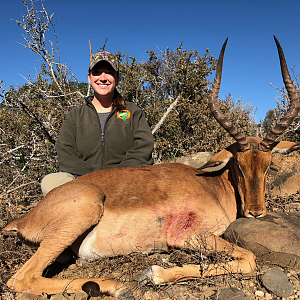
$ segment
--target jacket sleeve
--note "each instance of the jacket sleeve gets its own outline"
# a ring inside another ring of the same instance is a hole
[[[120,167],[133,166],[145,166],[153,164],[152,154],[154,147],[154,140],[149,126],[146,119],[143,114],[142,110],[138,108],[138,110],[134,112],[132,126],[131,128],[134,141],[134,145],[131,149],[127,151],[126,156],[122,160],[119,166]]]
[[[60,172],[67,172],[72,174],[77,177],[94,171],[91,165],[82,159],[80,154],[76,148],[76,134],[77,126],[72,117],[72,110],[67,116],[66,120],[63,122],[59,136],[56,143],[56,149],[58,156],[58,164]]]

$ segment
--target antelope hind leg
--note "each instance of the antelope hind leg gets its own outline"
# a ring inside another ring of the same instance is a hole
[[[2,231],[16,230],[26,239],[30,241],[39,242],[40,246],[36,252],[13,277],[9,280],[7,284],[14,292],[23,293],[30,293],[38,295],[43,293],[50,294],[54,294],[66,291],[70,293],[74,293],[82,290],[82,286],[86,286],[87,283],[93,283],[88,285],[96,286],[100,292],[117,296],[124,295],[124,288],[122,284],[110,279],[103,278],[89,279],[53,279],[43,278],[42,274],[46,267],[54,261],[68,246],[72,245],[75,240],[85,232],[98,223],[103,213],[103,193],[101,189],[94,185],[90,184],[79,184],[74,181],[54,190],[41,200],[39,204],[27,214],[7,225]]]
[[[165,269],[159,266],[155,265],[145,270],[140,279],[141,283],[151,280],[155,284],[159,284],[184,280],[194,278],[205,277],[233,273],[249,273],[255,270],[256,266],[255,259],[255,255],[249,251],[236,245],[230,243],[223,239],[212,234],[208,234],[210,235],[205,237],[205,242],[198,239],[197,243],[198,245],[194,247],[191,240],[183,246],[182,244],[179,248],[187,248],[195,250],[196,249],[203,246],[219,252],[221,251],[226,252],[234,259],[226,263],[217,263],[208,265],[207,267],[203,265],[195,265],[189,264],[178,267],[178,266]]]
[[[26,262],[19,272],[14,275],[7,283],[7,286],[12,289],[13,292],[22,293],[29,293],[37,295],[44,293],[51,295],[63,292],[72,293],[76,293],[83,290],[87,292],[92,292],[92,295],[99,296],[100,293],[108,295],[112,295],[117,297],[126,293],[126,289],[123,284],[108,278],[65,279],[54,279],[42,277],[42,272],[53,259],[56,255],[48,255],[51,253],[48,250],[47,244],[43,244],[39,248],[36,253],[32,256],[30,260]]]

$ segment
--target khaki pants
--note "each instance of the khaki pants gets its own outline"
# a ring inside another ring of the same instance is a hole
[[[51,173],[47,175],[43,178],[41,182],[41,186],[42,192],[45,197],[47,193],[48,193],[53,189],[65,183],[75,179],[75,178],[72,174],[64,172],[59,172],[57,173]]]

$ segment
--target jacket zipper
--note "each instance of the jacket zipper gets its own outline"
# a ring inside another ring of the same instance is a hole
[[[101,140],[103,152],[102,151],[102,156],[101,169],[103,169],[105,164],[105,146],[104,141],[105,129],[107,122],[113,114],[116,109],[113,109],[107,118],[104,125],[103,132],[100,124],[101,132]],[[97,115],[98,121],[100,122],[97,111],[92,103],[92,102],[87,99],[86,98],[86,102],[90,104]]]
[[[105,151],[104,147],[105,149],[104,140],[104,128],[102,133],[101,131],[101,136],[102,150],[103,150],[102,152],[102,156],[101,169],[105,168],[104,167],[105,160],[104,157],[104,151],[105,153],[104,149]]]
[[[105,137],[105,131],[106,125],[108,121],[112,116],[114,113],[115,109],[114,108],[108,116],[104,124],[104,127],[102,132],[101,133],[101,141],[103,149],[102,158],[102,169],[104,169],[105,163],[105,140],[104,135]]]

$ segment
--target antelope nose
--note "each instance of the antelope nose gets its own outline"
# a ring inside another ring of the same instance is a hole
[[[263,213],[259,212],[255,212],[249,211],[249,217],[251,217],[258,218],[263,217]]]

